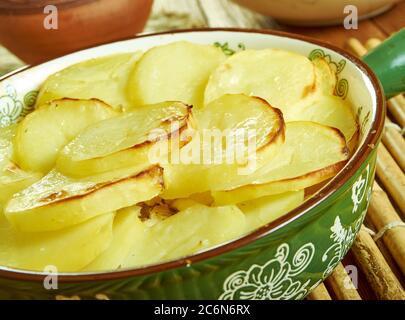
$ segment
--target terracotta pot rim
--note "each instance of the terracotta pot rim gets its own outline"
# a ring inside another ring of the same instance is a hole
[[[170,34],[197,32],[213,32],[217,31],[247,33],[255,33],[264,34],[305,41],[335,51],[356,65],[370,80],[376,95],[376,113],[372,121],[370,130],[363,143],[341,171],[322,189],[322,193],[309,199],[287,214],[249,234],[225,244],[203,252],[179,259],[154,265],[131,269],[94,273],[58,273],[58,280],[62,283],[72,283],[114,280],[143,275],[148,275],[177,268],[189,266],[193,264],[237,249],[264,237],[301,217],[315,207],[328,199],[343,187],[363,164],[370,155],[373,149],[378,143],[383,131],[385,115],[385,100],[379,80],[370,68],[358,58],[344,50],[328,43],[309,37],[280,31],[256,29],[230,28],[202,28],[200,29],[186,29],[148,34],[123,39],[119,41]],[[0,277],[26,281],[42,281],[46,277],[46,273],[15,269],[0,266]],[[27,67],[0,78],[0,82],[17,73],[20,73],[32,67]]]
[[[64,9],[72,7],[75,7],[87,4],[92,2],[101,1],[99,0],[60,0],[48,1],[44,0],[40,1],[34,0],[27,3],[10,3],[9,1],[5,3],[0,3],[0,14],[33,14],[38,13],[43,14],[44,7],[48,5],[55,5],[59,9]]]

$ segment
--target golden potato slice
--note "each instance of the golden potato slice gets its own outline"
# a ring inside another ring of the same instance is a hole
[[[139,108],[135,111],[123,114],[114,118],[103,121],[88,127],[62,150],[56,164],[56,168],[65,174],[76,177],[88,176],[112,170],[137,165],[146,168],[159,160],[151,156],[155,144],[161,144],[163,149],[168,153],[168,138],[192,127],[191,107],[179,102],[165,102]]]
[[[112,226],[114,213],[109,213],[94,218],[76,226],[57,231],[36,233],[24,233],[17,230],[0,213],[0,265],[14,268],[41,271],[43,271],[51,266],[56,267],[58,272],[73,272],[78,271],[93,260],[109,247],[112,239]]]
[[[214,46],[197,44],[182,41],[160,46],[151,49],[145,53],[135,67],[133,72],[130,77],[127,90],[133,106],[138,106],[146,104],[151,104],[166,101],[178,100],[196,106],[201,106],[203,101],[204,90],[211,72],[226,58],[222,50]]]
[[[188,198],[183,198],[179,199],[175,199],[171,201],[170,202],[170,207],[171,207],[179,211],[183,211],[189,208],[190,207],[200,204],[202,204],[192,199]]]
[[[284,134],[285,126],[281,112],[277,109],[271,107],[265,100],[240,94],[225,95],[209,104],[202,110],[195,113],[196,122],[199,129],[198,135],[187,145],[181,149],[180,156],[182,160],[177,164],[171,163],[164,165],[165,190],[161,196],[166,199],[185,198],[193,194],[214,190],[222,190],[222,184],[235,187],[242,185],[251,173],[270,161],[284,141]],[[199,154],[196,161],[186,162],[189,153],[193,153],[196,149]],[[239,133],[241,138],[236,138]]]
[[[127,258],[134,246],[136,246],[139,241],[145,244],[143,241],[145,234],[146,227],[138,217],[141,207],[130,207],[118,211],[114,219],[113,228],[113,234],[112,241],[109,247],[100,255],[97,258],[80,271],[107,271],[119,269]]]
[[[0,128],[0,169],[4,167],[4,166],[8,166],[9,162],[13,159],[13,153],[14,151],[13,142],[17,129],[17,124],[12,124],[12,125],[2,128]]]
[[[150,199],[158,195],[162,189],[162,168],[155,167],[139,174],[116,178],[111,172],[107,175],[78,180],[69,178],[55,171],[51,172],[41,180],[30,187],[14,195],[8,203],[5,209],[6,218],[21,231],[34,232],[56,230],[83,222],[93,217],[109,212],[115,211]]]
[[[218,191],[213,191],[212,195],[215,200],[215,205],[228,205],[237,203],[241,201],[247,201],[261,197],[272,195],[276,195],[293,191],[299,191],[318,184],[335,176],[344,166],[347,162],[343,161],[336,164],[307,174],[299,177],[283,180],[260,184],[249,184],[232,190]]]
[[[277,195],[268,196],[244,202],[239,203],[238,206],[246,216],[246,232],[249,232],[270,223],[280,217],[297,207],[304,202],[304,190],[299,190],[301,191],[289,192]]]
[[[8,165],[4,165],[0,172],[0,214],[3,208],[13,195],[18,192],[26,188],[41,179],[42,175],[43,174],[31,172],[27,172],[20,169],[14,164],[9,161]]]
[[[197,113],[196,118],[199,128],[207,130],[219,130],[226,134],[226,130],[230,130],[234,133],[239,130],[246,133],[242,142],[246,144],[249,137],[251,137],[246,134],[250,131],[255,134],[256,151],[266,147],[271,143],[284,134],[284,125],[282,113],[279,109],[274,108],[263,99],[256,97],[252,97],[242,94],[226,94],[207,105],[202,112]]]
[[[134,53],[129,53],[117,54],[93,59],[75,64],[52,75],[44,82],[40,89],[39,95],[36,104],[37,107],[52,100],[63,98],[89,99],[96,98],[101,100],[110,105],[116,109],[129,108],[130,104],[127,99],[126,94],[126,87],[130,72],[136,63],[143,54],[139,52]]]
[[[312,61],[315,66],[316,84],[316,91],[320,93],[333,95],[336,86],[337,80],[337,75],[324,58],[317,58]]]
[[[265,49],[263,50],[247,50],[236,53],[221,64],[211,75],[205,91],[205,105],[225,94],[230,93],[243,93],[247,95],[257,96],[265,99],[273,106],[279,108],[284,112],[288,107],[295,104],[316,89],[316,83],[315,68],[311,61],[304,56],[295,53],[277,49]]]
[[[17,129],[17,123],[4,128],[0,128],[0,215],[4,206],[11,197],[16,193],[37,181],[43,176],[40,173],[28,172],[22,170],[12,162],[14,151],[13,142]]]
[[[211,206],[214,202],[214,200],[212,196],[211,197],[211,192],[205,192],[203,193],[199,193],[191,195],[187,198],[182,198],[171,200],[167,200],[167,203],[169,203],[170,208],[173,208],[178,211],[183,211],[190,207],[194,206],[195,205],[200,205]]]
[[[193,254],[234,239],[242,235],[246,227],[245,218],[244,214],[236,206],[216,207],[208,207],[197,204],[175,214],[151,227],[147,232],[147,235],[142,244],[140,242],[132,252],[124,266],[131,267],[171,260]]]
[[[349,153],[343,135],[336,129],[318,124],[313,122],[292,122],[286,124],[286,139],[285,143],[268,165],[263,166],[256,172],[249,176],[250,183],[233,189],[227,188],[222,191],[212,192],[212,195],[218,205],[230,204],[265,196],[303,189],[319,183],[332,177],[342,169],[349,157]]]
[[[22,169],[43,172],[48,172],[54,165],[58,152],[80,132],[88,126],[99,121],[116,116],[117,114],[111,107],[98,100],[84,100],[63,99],[53,101],[39,108],[25,117],[18,127],[15,139],[15,154],[17,163]]]
[[[347,142],[351,141],[358,130],[358,126],[355,115],[351,106],[348,102],[336,96],[323,94],[324,95],[317,95],[310,99],[304,100],[296,105],[292,108],[290,108],[283,114],[286,122],[299,121],[310,121],[339,129],[344,135]]]
[[[345,138],[339,130],[313,122],[302,121],[291,122],[286,124],[286,134],[285,143],[282,145],[277,154],[273,159],[273,164],[263,166],[256,172],[252,175],[253,183],[265,183],[295,178],[335,165],[348,159],[348,150],[346,144]],[[287,158],[289,161],[286,166],[282,158]],[[279,167],[278,163],[284,163]]]

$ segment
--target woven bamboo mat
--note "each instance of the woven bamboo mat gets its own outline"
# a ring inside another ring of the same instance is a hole
[[[382,143],[378,150],[377,175],[370,206],[365,223],[349,253],[328,279],[311,293],[308,298],[312,300],[335,299],[339,300],[398,299],[405,299],[405,229],[404,225],[405,215],[405,141],[403,136],[405,125],[405,99],[402,95],[391,99],[388,103],[389,112]],[[214,27],[280,28],[274,20],[248,11],[226,0],[155,0],[152,14],[145,29],[146,32],[209,26]],[[0,46],[0,75],[19,66],[23,63],[14,57]],[[355,39],[350,39],[347,44],[351,51],[360,57],[380,42],[376,39],[370,39],[364,45]]]

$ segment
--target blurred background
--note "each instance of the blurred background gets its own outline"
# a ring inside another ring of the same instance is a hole
[[[405,26],[405,2],[396,0],[233,0],[64,0],[45,1],[41,0],[0,0],[0,74],[4,74],[25,64],[35,64],[83,48],[132,36],[136,34],[188,28],[219,27],[263,28],[283,30],[308,35],[325,40],[342,47],[347,46],[347,39],[351,37],[364,41],[370,38],[382,39]],[[44,14],[44,8],[50,4],[54,4],[57,10],[57,15],[53,17],[52,6]],[[56,23],[57,29],[44,28],[45,18],[50,25]],[[344,18],[349,22],[349,26],[358,28],[350,29],[344,27]],[[362,21],[357,25],[351,18],[357,16]]]

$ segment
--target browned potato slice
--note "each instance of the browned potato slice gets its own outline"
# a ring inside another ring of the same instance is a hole
[[[325,95],[317,95],[309,99],[304,100],[293,107],[288,109],[288,111],[283,114],[286,122],[299,121],[310,121],[339,129],[344,135],[347,142],[351,141],[358,130],[358,126],[355,115],[350,104],[346,101],[336,96],[323,94]]]
[[[186,198],[193,194],[214,190],[222,190],[223,185],[236,187],[244,184],[250,173],[258,169],[273,158],[284,141],[284,123],[280,110],[271,107],[264,99],[236,94],[234,95],[225,95],[209,104],[202,110],[195,113],[196,122],[199,129],[198,138],[193,137],[193,141],[181,149],[181,159],[187,158],[188,152],[199,151],[198,161],[187,163],[183,161],[178,164],[170,164],[164,165],[165,190],[162,195],[165,199]],[[232,140],[232,135],[236,132],[242,132],[242,137],[241,141]],[[208,134],[219,133],[212,139]],[[235,142],[232,149],[231,141]],[[252,136],[256,140],[251,140]]]
[[[225,58],[222,50],[212,45],[204,45],[181,41],[155,47],[146,52],[136,65],[134,70],[131,75],[128,84],[128,93],[133,106],[137,106],[175,100],[181,101],[196,106],[202,106],[205,86],[211,73]]]
[[[180,102],[164,102],[158,104],[141,107],[136,110],[90,126],[81,133],[62,150],[57,161],[56,168],[61,172],[70,176],[79,177],[87,176],[122,168],[138,165],[143,170],[159,160],[150,156],[157,143],[164,149],[168,145],[167,140],[172,136],[192,127],[191,107]],[[163,155],[168,153],[168,149]]]
[[[162,170],[158,167],[154,167],[149,170],[135,175],[128,175],[123,178],[114,177],[114,172],[106,175],[79,180],[68,178],[55,171],[51,172],[41,180],[30,187],[14,195],[5,208],[5,213],[8,220],[20,230],[28,232],[48,231],[60,229],[83,222],[93,217],[109,212],[115,211],[150,199],[158,195],[162,189]]]
[[[321,93],[332,95],[335,89],[337,81],[337,76],[333,69],[331,68],[326,60],[322,58],[319,58],[312,61],[315,66],[316,84],[316,92]]]
[[[250,184],[232,190],[220,191],[214,191],[212,194],[216,205],[226,205],[238,203],[242,201],[248,201],[254,199],[271,195],[276,195],[288,192],[303,190],[335,176],[337,172],[343,168],[346,163],[347,162],[343,161],[333,165],[332,165],[314,172],[309,173],[303,176],[289,179],[260,184]]]
[[[221,64],[212,74],[205,90],[205,105],[227,93],[237,94],[243,93],[247,95],[257,96],[265,99],[273,106],[279,108],[283,111],[307,96],[315,90],[316,84],[315,68],[309,59],[302,55],[287,51],[276,49],[266,49],[262,50],[247,50],[236,53]]]
[[[75,138],[77,134],[90,125],[105,119],[118,115],[110,106],[98,100],[86,100],[60,99],[41,106],[33,112],[26,116],[18,126],[15,141],[15,154],[17,163],[22,169],[36,171],[46,173],[54,166],[59,151],[68,143]]]
[[[212,192],[216,205],[230,204],[265,196],[299,190],[309,187],[332,177],[344,166],[349,156],[345,140],[342,134],[336,129],[311,122],[292,122],[286,124],[286,141],[278,153],[267,166],[261,168],[250,177],[252,183],[233,189],[223,189],[227,191]]]

